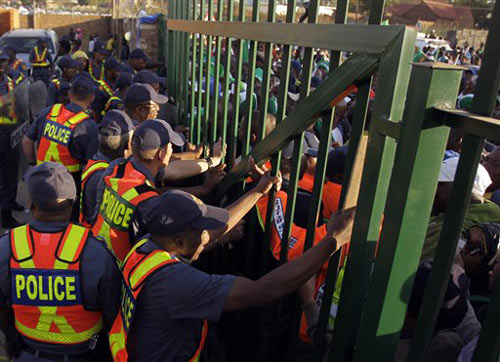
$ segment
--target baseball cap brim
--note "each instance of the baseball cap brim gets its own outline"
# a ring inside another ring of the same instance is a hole
[[[191,228],[197,230],[215,230],[220,229],[226,226],[229,220],[229,213],[226,209],[212,206],[208,205],[203,205],[202,214],[191,223]]]
[[[157,94],[153,96],[151,100],[158,104],[166,104],[168,102],[168,98],[166,96],[159,94]]]
[[[173,145],[181,147],[184,146],[185,143],[182,137],[172,129],[170,125],[167,122],[168,126],[168,130],[170,139],[170,141]]]

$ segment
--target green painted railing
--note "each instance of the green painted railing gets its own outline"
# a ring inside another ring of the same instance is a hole
[[[473,180],[485,138],[500,140],[500,122],[490,118],[500,83],[500,1],[496,2],[471,113],[454,110],[462,69],[440,63],[411,65],[416,34],[414,30],[400,26],[379,26],[383,16],[384,1],[372,1],[368,25],[345,25],[349,0],[338,0],[334,24],[317,24],[319,0],[311,0],[306,23],[296,23],[296,0],[289,0],[285,22],[275,23],[276,0],[268,0],[268,19],[260,19],[260,1],[254,0],[250,8],[247,1],[222,0],[169,1],[168,30],[168,93],[175,98],[180,118],[189,126],[191,142],[209,144],[221,137],[228,145],[227,163],[230,171],[217,190],[220,195],[244,179],[248,155],[260,162],[271,160],[274,172],[279,169],[281,149],[291,140],[295,140],[280,262],[285,262],[295,206],[304,131],[323,116],[315,180],[307,224],[306,249],[312,246],[319,213],[334,114],[330,103],[353,83],[358,87],[341,200],[341,206],[349,195],[356,195],[355,182],[351,176],[365,125],[372,78],[376,73],[378,79],[357,201],[357,211],[331,343],[327,346],[325,341],[330,308],[339,266],[338,252],[330,260],[312,352],[313,361],[392,361],[399,338],[430,215],[439,172],[450,127],[465,132],[463,148],[430,279],[424,298],[408,360],[415,362],[424,360],[444,292],[467,206]],[[294,360],[297,352],[300,311],[298,302],[294,301],[293,327],[288,331],[288,348],[277,358],[270,353],[276,338],[281,302],[256,313],[231,315],[218,333],[238,349],[238,360]],[[270,195],[262,250],[255,250],[255,225],[250,225],[243,253],[220,252],[213,255],[212,266],[225,265],[246,275],[257,276],[269,269],[268,246],[274,195]],[[495,361],[500,353],[500,285],[497,284],[473,361]],[[257,49],[259,43],[264,43],[263,83],[258,117],[260,128],[258,144],[250,148],[250,126],[245,134],[240,151],[243,160],[233,168],[238,152],[238,129],[242,116],[249,122],[254,115],[252,108]],[[278,107],[276,128],[265,139],[263,125],[267,111],[273,43],[283,46],[282,68],[277,96]],[[295,108],[287,114],[287,93],[293,46],[304,47],[300,99]],[[330,73],[324,82],[311,93],[309,88],[315,48],[331,51]],[[247,84],[246,101],[241,103],[238,95],[231,101],[230,90],[239,95],[242,82]],[[231,67],[231,47],[236,43],[236,62]],[[244,53],[248,54],[247,79],[243,73]],[[353,52],[347,60],[341,64],[341,52]],[[252,16],[246,21],[247,11]]]

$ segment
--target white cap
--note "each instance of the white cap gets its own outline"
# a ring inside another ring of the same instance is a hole
[[[483,196],[486,190],[492,181],[486,169],[479,163],[472,189],[473,193],[478,195]],[[441,168],[439,177],[437,182],[453,182],[457,168],[459,157],[453,157],[443,161]]]

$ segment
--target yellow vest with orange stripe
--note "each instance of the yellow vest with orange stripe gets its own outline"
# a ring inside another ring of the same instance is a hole
[[[89,228],[92,226],[85,220],[84,215],[84,211],[85,203],[83,202],[84,196],[85,186],[89,178],[93,174],[97,171],[106,169],[109,165],[109,162],[102,160],[89,160],[85,168],[82,173],[81,184],[80,207],[80,215],[79,220],[81,225]]]
[[[72,137],[75,127],[83,121],[89,118],[88,114],[82,111],[75,113],[70,111],[62,104],[55,104],[52,108],[48,115],[42,130],[42,134],[39,143],[37,153],[37,164],[45,162],[55,162],[64,166],[72,173],[80,171],[80,161],[71,155],[68,147]]]
[[[97,218],[92,230],[93,234],[104,238],[108,247],[120,263],[123,260],[132,247],[132,243],[136,240],[130,240],[129,230],[130,226],[134,219],[134,215],[138,205],[142,202],[152,197],[159,196],[154,186],[144,174],[137,170],[129,160],[124,160],[124,162],[119,164],[114,167],[110,175],[104,177],[104,190],[98,212]]]
[[[96,82],[100,84],[104,77],[104,63],[101,64],[101,71],[99,77],[97,77],[94,73],[94,69],[92,61],[90,61],[89,64],[89,73],[92,79]]]
[[[104,108],[101,112],[101,116],[104,116],[111,108],[112,103],[116,101],[123,103],[123,101],[120,97],[116,96],[111,96],[106,103],[105,107]],[[120,109],[122,108],[117,108]]]
[[[47,49],[46,47],[40,55],[39,51],[38,46],[35,46],[34,50],[35,54],[35,60],[32,64],[32,66],[37,67],[48,67],[49,65],[49,63],[47,61]]]
[[[102,313],[98,311],[88,311],[83,305],[83,295],[80,271],[80,257],[89,236],[89,230],[70,223],[65,230],[53,233],[40,233],[26,225],[13,229],[10,234],[12,254],[10,262],[10,270],[11,288],[10,297],[15,319],[15,326],[18,332],[27,338],[45,343],[62,344],[66,345],[87,342],[101,331],[103,327]]]
[[[115,362],[124,362],[128,360],[127,345],[127,336],[133,321],[138,297],[147,278],[156,271],[180,261],[176,257],[163,250],[155,250],[149,253],[144,253],[139,250],[149,239],[143,239],[135,245],[126,257],[121,267],[123,279],[121,305],[120,312],[117,316],[111,329],[109,338],[111,351]],[[200,345],[192,357],[189,361],[198,361],[206,339],[207,331],[207,322],[204,321],[201,333]]]

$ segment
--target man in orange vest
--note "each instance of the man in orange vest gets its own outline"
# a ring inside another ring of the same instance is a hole
[[[180,136],[174,132],[169,124],[162,120],[148,120],[141,123],[136,129],[132,138],[132,157],[128,159],[119,159],[115,161],[106,169],[98,186],[96,208],[92,222],[94,235],[98,235],[104,239],[119,261],[122,261],[134,243],[147,232],[144,219],[150,210],[153,199],[157,197],[159,192],[156,188],[156,184],[163,181],[170,181],[181,180],[213,169],[217,171],[223,156],[222,144],[218,143],[214,146],[213,156],[202,159],[190,160],[182,160],[170,162],[173,146],[181,146],[185,143]],[[200,197],[211,192],[215,185],[211,183],[183,189]]]
[[[47,39],[39,39],[37,42],[37,46],[34,47],[30,54],[29,59],[33,68],[33,77],[35,81],[42,80],[48,87],[50,77],[53,71],[53,60],[51,55],[47,47]]]
[[[80,190],[81,172],[86,163],[97,151],[97,125],[87,112],[90,105],[94,98],[95,88],[93,81],[88,76],[78,75],[72,83],[70,91],[70,103],[66,105],[57,104],[41,113],[28,130],[23,140],[23,149],[28,162],[33,165],[49,161],[58,163],[66,167],[74,178],[78,191]],[[76,203],[72,220],[76,222],[79,216],[79,203]],[[34,144],[36,140],[39,144],[35,154]]]
[[[69,222],[73,204],[76,198],[76,189],[73,179],[65,167],[50,162],[28,169],[25,179],[31,201],[32,221],[28,224],[16,228],[0,238],[0,327],[6,336],[9,355],[17,361],[105,361],[108,357],[106,330],[109,330],[119,308],[121,277],[113,258],[102,242],[94,238],[87,229]]]
[[[133,132],[135,128],[131,120],[126,113],[120,110],[110,110],[104,117],[98,127],[98,134],[99,146],[98,151],[93,158],[89,160],[82,174],[81,193],[80,223],[87,227],[91,227],[91,222],[96,206],[98,185],[106,169],[113,160],[123,158],[127,158],[132,155],[131,146],[131,141]]]

